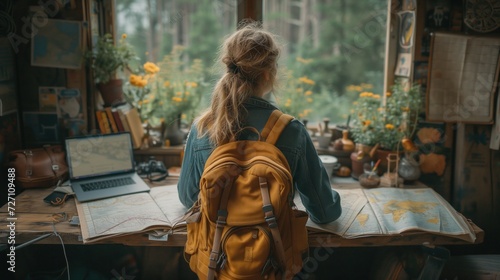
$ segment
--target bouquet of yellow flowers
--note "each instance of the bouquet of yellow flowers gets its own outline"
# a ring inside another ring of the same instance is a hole
[[[127,100],[137,108],[140,113],[142,120],[154,126],[164,123],[168,125],[182,117],[192,119],[196,113],[201,100],[201,92],[205,88],[200,88],[200,84],[204,85],[203,66],[201,60],[195,58],[189,65],[181,58],[183,46],[176,46],[169,55],[165,56],[163,60],[157,64],[150,62],[145,63],[140,72],[129,75],[129,83],[125,91]]]
[[[380,95],[364,90],[369,90],[370,85],[364,84],[360,86],[351,86],[350,89],[356,91],[362,91],[359,95],[358,100],[354,102],[354,107],[353,111],[355,123],[351,130],[354,138],[355,142],[371,146],[379,144],[382,149],[391,150],[396,150],[401,141],[405,138],[411,139],[415,131],[419,118],[419,112],[421,105],[421,99],[419,85],[408,86],[400,80],[397,80],[395,84],[391,87],[391,91],[387,92],[385,96],[385,106]]]
[[[202,92],[206,90],[204,80],[203,65],[201,59],[195,59],[190,62],[187,62],[181,58],[184,48],[181,46],[175,46],[169,55],[165,56],[159,64],[162,69],[159,74],[160,82],[156,91],[160,107],[155,111],[154,116],[162,120],[168,125],[181,117],[186,118],[190,123],[198,112],[202,97]]]
[[[157,74],[161,69],[155,64],[151,62],[146,62],[140,71],[129,76],[129,81],[124,90],[126,100],[135,107],[136,107],[141,117],[142,121],[148,121],[153,115],[154,111],[158,108],[159,100],[156,96],[156,94],[153,90],[158,82],[158,78]]]

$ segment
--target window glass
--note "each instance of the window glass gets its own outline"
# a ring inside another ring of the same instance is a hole
[[[345,124],[352,113],[350,109],[353,102],[361,92],[366,91],[382,94],[383,84],[383,71],[385,48],[387,1],[383,0],[349,1],[311,0],[263,0],[263,20],[265,28],[278,35],[283,51],[279,64],[281,72],[280,84],[275,93],[279,107],[301,119],[308,119],[311,123],[320,121],[328,117],[332,123]],[[160,104],[153,101],[160,96],[153,92],[166,85],[176,87],[165,102],[185,98],[185,93],[201,95],[201,99],[188,106],[194,107],[182,111],[184,119],[188,120],[206,106],[217,72],[213,68],[218,49],[225,35],[235,31],[238,1],[218,0],[126,0],[118,0],[117,5],[117,34],[127,34],[127,39],[135,48],[141,60],[131,69],[139,74],[143,63],[152,62],[160,66],[161,79],[153,80],[156,85],[148,85],[152,90],[141,103],[147,114]],[[194,72],[199,71],[200,75],[173,75],[169,69],[179,73],[184,69]],[[160,113],[151,113],[152,119],[163,116],[160,109]]]
[[[284,45],[283,63],[286,67],[285,79],[278,95],[284,110],[288,110],[294,114],[313,122],[320,121],[324,118],[329,118],[332,124],[345,124],[351,113],[352,102],[364,91],[382,93],[383,86],[387,6],[387,0],[348,1],[344,0],[329,1],[315,0],[284,1],[264,0],[264,23],[266,28],[280,36]]]

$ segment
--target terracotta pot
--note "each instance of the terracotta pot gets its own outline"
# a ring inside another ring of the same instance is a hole
[[[103,84],[98,84],[97,87],[99,90],[101,94],[102,98],[104,102],[104,106],[110,106],[119,104],[123,102],[124,101],[123,90],[122,85],[123,87],[123,80],[121,79],[113,79]]]

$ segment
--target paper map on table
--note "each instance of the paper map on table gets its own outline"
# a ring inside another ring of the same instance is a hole
[[[362,210],[359,213],[351,224],[348,229],[345,233],[343,237],[348,238],[356,238],[368,236],[379,235],[383,232],[379,224],[371,205],[368,203],[366,203]]]
[[[400,234],[404,232],[414,231],[427,232],[454,237],[474,243],[475,237],[474,232],[463,217],[451,207],[452,206],[431,188],[402,189],[398,188],[376,188],[372,189],[346,188],[335,188],[341,198],[342,214],[336,221],[320,225],[308,220],[307,225],[309,230],[323,231],[333,233],[345,238],[357,238],[371,236]],[[299,198],[295,198],[295,203],[299,209],[305,209]]]
[[[359,189],[335,189],[339,194],[341,198],[341,202],[342,212],[341,216],[335,221],[330,223],[324,224],[317,224],[308,219],[307,226],[309,230],[327,231],[338,235],[343,236],[356,217],[363,207],[367,204],[367,200],[362,190],[358,188]],[[300,199],[301,198],[296,197],[294,201],[298,209],[304,210],[305,208]]]
[[[156,230],[167,231],[171,229],[172,225],[184,226],[184,223],[175,224],[183,215],[188,210],[179,202],[176,184],[169,186],[153,187],[149,193],[139,193],[115,197],[93,201],[81,203],[77,201],[77,209],[80,219],[83,239],[84,243],[94,242],[106,238],[113,236],[117,236]]]
[[[446,201],[431,188],[408,189],[392,188],[376,188],[374,189],[366,189],[364,191],[379,223],[383,234],[395,234],[413,230],[430,232],[450,236],[456,236],[459,238],[470,241],[475,241],[475,234],[471,231],[463,217],[456,212],[447,201]]]
[[[454,210],[449,203],[433,190],[429,188],[408,189],[394,188],[377,188],[371,189],[349,188],[335,188],[341,198],[342,214],[336,221],[325,224],[317,224],[308,219],[307,225],[308,231],[320,231],[333,233],[345,238],[357,238],[369,236],[400,234],[404,232],[413,231],[427,232],[449,236],[471,242],[475,240],[474,232],[463,216]],[[84,243],[89,243],[112,237],[145,232],[160,232],[165,233],[171,229],[175,232],[185,230],[185,223],[180,220],[187,210],[179,201],[176,185],[171,186],[153,187],[149,193],[139,193],[83,203],[76,202],[81,224],[82,235]],[[298,195],[294,201],[299,209],[305,209]]]

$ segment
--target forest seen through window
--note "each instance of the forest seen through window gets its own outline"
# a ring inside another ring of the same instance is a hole
[[[387,1],[381,0],[349,1],[345,0],[263,0],[263,26],[276,35],[282,47],[282,54],[280,58],[280,83],[275,93],[276,101],[282,110],[302,120],[307,119],[311,124],[328,117],[333,124],[346,124],[350,116],[352,104],[361,92],[371,92],[382,94],[383,80],[387,9]],[[147,62],[155,63],[160,69],[157,75],[163,75],[143,98],[139,101],[144,108],[142,113],[152,118],[162,118],[161,113],[155,113],[155,108],[162,104],[154,101],[159,95],[155,92],[166,86],[173,88],[173,96],[163,102],[175,102],[184,107],[183,118],[188,122],[208,105],[212,87],[220,75],[215,67],[218,49],[225,37],[236,29],[238,1],[226,0],[119,0],[117,4],[117,35],[126,34],[127,42],[132,44],[140,59],[135,67],[139,69]]]

